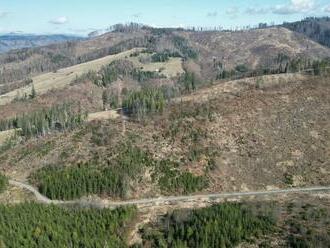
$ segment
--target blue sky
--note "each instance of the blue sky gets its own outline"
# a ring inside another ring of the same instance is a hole
[[[308,16],[330,16],[330,0],[229,0],[134,0],[95,0],[91,1],[87,0],[0,0],[0,33],[16,32],[33,33],[73,33],[83,35],[97,29],[102,29],[116,23],[137,22],[160,27],[171,27],[204,26],[208,27],[219,26],[226,28],[233,28],[248,25],[254,25],[260,22],[275,23],[298,20]]]

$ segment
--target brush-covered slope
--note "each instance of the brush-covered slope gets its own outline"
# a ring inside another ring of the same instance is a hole
[[[199,56],[198,62],[205,76],[213,75],[218,72],[216,70],[221,64],[222,69],[232,69],[239,65],[244,65],[250,69],[274,68],[278,67],[281,63],[286,62],[291,59],[301,58],[315,60],[330,57],[330,49],[299,35],[296,33],[284,28],[270,28],[266,29],[260,29],[247,31],[233,32],[194,32],[185,34],[187,38],[198,52]],[[281,61],[281,56],[286,58]]]
[[[255,190],[322,185],[329,185],[329,118],[330,114],[329,103],[329,79],[288,75],[239,80],[223,83],[197,91],[193,94],[174,99],[164,109],[162,113],[152,115],[142,120],[127,115],[124,122],[120,119],[87,123],[72,130],[68,129],[64,133],[53,131],[43,137],[29,139],[16,145],[11,143],[0,151],[1,170],[8,176],[20,180],[29,180],[51,198],[67,199],[78,198],[91,194],[107,198],[133,198],[152,197],[167,194],[186,194],[200,192],[213,192]],[[37,98],[26,103],[41,100]],[[90,96],[86,96],[83,105]],[[148,91],[149,97],[153,93]]]
[[[73,41],[34,48],[29,48],[13,51],[0,55],[0,84],[22,80],[33,75],[39,74],[52,71],[74,65],[111,55],[137,47],[142,47],[139,43],[144,37],[144,33],[139,32],[129,33],[112,33],[92,39],[80,41]]]
[[[167,50],[176,55],[188,59],[186,64],[194,67],[196,71],[200,71],[204,79],[215,79],[221,70],[230,70],[238,66],[244,65],[251,69],[278,67],[280,63],[284,63],[290,60],[302,57],[310,60],[321,59],[330,56],[330,49],[288,30],[284,28],[274,28],[234,32],[196,32],[173,29],[158,29],[142,27],[137,29],[114,31],[88,40],[77,42],[71,42],[39,48],[21,50],[5,54],[0,56],[0,83],[4,84],[21,80],[34,75],[85,62],[138,47],[143,47],[155,52],[160,52]]]

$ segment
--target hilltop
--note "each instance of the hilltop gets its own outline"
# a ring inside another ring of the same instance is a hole
[[[87,40],[76,42],[70,42],[38,48],[23,50],[0,55],[0,71],[1,79],[0,83],[11,89],[24,82],[31,75],[35,75],[82,63],[135,48],[145,48],[151,51],[160,53],[164,51],[185,59],[184,65],[193,68],[200,77],[206,80],[213,80],[223,76],[224,71],[228,73],[235,69],[239,71],[256,70],[260,71],[267,70],[284,70],[285,66],[290,62],[297,64],[299,59],[310,60],[322,59],[330,56],[330,49],[284,28],[272,28],[231,32],[210,32],[188,31],[177,29],[157,29],[142,26],[134,29],[119,29]]]
[[[328,17],[317,18],[315,17],[308,17],[310,18],[305,18],[304,20],[291,23],[285,23],[284,22],[283,27],[287,28],[295,32],[301,33],[307,37],[308,37],[317,42],[325,46],[330,47],[330,18]]]

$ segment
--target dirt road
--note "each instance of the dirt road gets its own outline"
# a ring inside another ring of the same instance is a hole
[[[112,208],[124,206],[135,205],[144,205],[149,204],[153,205],[162,204],[169,202],[176,203],[188,201],[198,201],[213,200],[217,199],[237,197],[252,196],[265,196],[286,194],[299,193],[317,193],[326,191],[330,191],[330,186],[320,186],[301,188],[293,188],[264,191],[239,192],[223,193],[216,193],[197,195],[175,196],[161,197],[157,198],[141,199],[123,201],[104,203],[101,202],[97,203],[90,203],[84,200],[66,201],[52,200],[46,197],[39,193],[37,189],[30,185],[25,183],[16,181],[14,180],[10,180],[9,183],[14,186],[22,188],[31,192],[35,195],[38,201],[45,204],[53,204],[57,205],[64,204],[85,204],[96,205],[103,208]]]

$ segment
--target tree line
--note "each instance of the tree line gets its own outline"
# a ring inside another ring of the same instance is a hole
[[[99,168],[96,166],[84,164],[84,165],[71,166],[67,167],[60,167],[56,168],[55,166],[47,167],[36,173],[35,180],[37,181],[38,189],[41,193],[51,199],[61,199],[65,200],[78,199],[84,196],[90,195],[94,195],[120,197],[125,197],[127,183],[119,170],[111,168]]]
[[[218,72],[216,76],[217,80],[221,79],[236,78],[252,77],[266,75],[301,72],[317,76],[322,75],[329,73],[330,61],[329,59],[316,60],[312,60],[307,58],[296,58],[292,59],[287,56],[282,54],[278,54],[277,58],[272,62],[265,66],[261,68],[255,69],[250,69],[247,65],[241,64],[242,65],[237,65],[234,69],[228,70],[225,69],[222,63],[215,60],[214,63],[214,68],[217,68]],[[275,63],[275,65],[271,65]]]
[[[181,75],[178,81],[178,85],[179,83],[181,93],[189,93],[196,90],[197,87],[200,82],[199,81],[196,76],[194,72],[185,71],[185,73]]]
[[[157,52],[151,56],[151,61],[154,62],[167,62],[172,57],[181,57],[180,53],[178,52],[171,52],[170,50],[166,49],[165,50],[161,52]]]
[[[31,175],[30,180],[32,184],[36,185],[39,191],[51,199],[71,200],[80,198],[89,195],[95,195],[125,198],[132,189],[133,185],[141,179],[146,168],[152,168],[152,178],[155,183],[159,185],[161,191],[168,193],[192,193],[203,189],[208,186],[208,179],[204,176],[196,176],[189,172],[184,172],[179,169],[179,164],[173,162],[168,160],[156,160],[147,152],[129,143],[121,143],[114,150],[119,152],[113,155],[111,160],[106,161],[90,161],[86,163],[68,165],[64,166],[60,165],[53,165],[42,168]],[[97,145],[103,145],[103,143],[99,143],[96,139]]]
[[[178,50],[181,55],[181,57],[188,59],[188,58],[192,59],[196,59],[198,56],[197,50],[196,52],[195,49],[191,47],[187,39],[181,36],[179,36],[175,35],[174,37],[173,35],[172,41],[174,45],[175,48],[178,49]]]
[[[312,39],[317,42],[328,47],[330,47],[330,17],[323,17],[319,18],[313,17],[308,17],[301,21],[299,21],[291,23],[283,23],[283,26],[293,31],[301,33]]]
[[[142,231],[142,235],[144,243],[147,247],[212,247],[216,248],[235,247],[243,241],[250,241],[254,238],[273,232],[276,224],[274,219],[269,215],[261,215],[256,211],[252,211],[249,207],[242,204],[234,203],[226,203],[201,209],[191,210],[178,210],[168,214],[154,227],[145,227]]]
[[[124,235],[127,224],[136,216],[136,209],[132,207],[126,208],[119,208],[114,210],[106,209],[95,209],[67,208],[50,205],[47,206],[34,203],[24,203],[16,205],[0,205],[0,247],[50,247],[108,247],[127,247],[126,241]]]
[[[101,195],[116,197],[125,197],[129,189],[130,184],[138,179],[146,166],[151,166],[153,162],[149,155],[140,149],[127,144],[121,144],[118,148],[119,154],[110,162],[112,163],[106,165],[95,162],[90,162],[86,164],[71,165],[64,167],[55,165],[42,168],[32,175],[31,179],[32,183],[36,185],[41,193],[52,199],[66,199],[64,200],[76,199],[90,194]]]
[[[149,71],[144,71],[140,69],[134,67],[133,63],[129,61],[125,60],[117,60],[112,62],[108,65],[102,67],[98,73],[90,73],[84,76],[87,77],[99,87],[108,87],[114,82],[120,79],[127,77],[142,83],[146,82],[151,79],[163,78],[165,77],[157,72]]]
[[[123,102],[123,107],[124,111],[128,113],[136,116],[140,119],[151,113],[157,113],[162,112],[165,106],[165,97],[161,89],[151,88],[144,88],[139,91],[133,91],[129,93]]]
[[[50,107],[52,108],[39,110],[31,113],[24,114],[8,120],[0,120],[0,131],[4,131],[10,129],[20,129],[20,134],[26,137],[39,136],[43,136],[53,131],[62,131],[74,128],[81,125],[84,121],[87,116],[87,114],[79,107],[78,111],[72,104],[65,103],[63,104]]]
[[[163,160],[159,162],[159,163],[154,174],[154,177],[158,178],[158,183],[162,191],[166,193],[175,193],[186,194],[193,193],[197,191],[200,191],[208,186],[208,179],[204,176],[196,176],[191,173],[187,171],[181,172],[183,171],[178,170],[179,165],[169,160]]]

